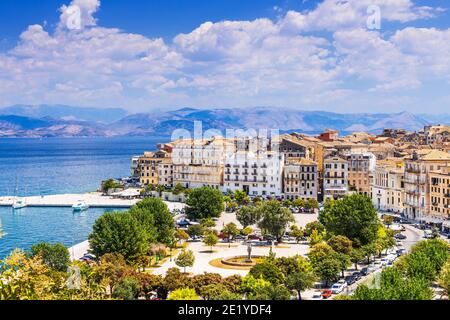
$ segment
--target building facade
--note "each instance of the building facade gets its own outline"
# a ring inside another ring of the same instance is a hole
[[[277,197],[282,195],[282,174],[284,163],[284,158],[283,154],[269,151],[257,154],[251,152],[239,151],[228,156],[225,161],[224,181],[223,188],[223,192],[242,190],[251,196],[272,197]]]
[[[283,172],[283,190],[285,199],[293,200],[298,199],[317,199],[319,186],[318,167],[316,162],[306,159],[291,159],[286,161]]]
[[[430,201],[431,205],[430,210],[430,216],[440,219],[450,219],[450,167],[446,166],[437,171],[430,172]]]
[[[348,164],[348,180],[349,190],[368,196],[370,196],[371,187],[370,186],[371,178],[371,174],[374,171],[376,163],[376,158],[373,154],[369,153],[350,153],[346,157]]]
[[[170,159],[170,153],[163,150],[159,150],[155,152],[145,152],[144,155],[138,158],[138,166],[137,173],[140,178],[140,183],[143,185],[156,185],[159,183],[158,176],[158,164],[166,160]]]
[[[172,143],[173,149],[172,153],[173,171],[173,185],[180,184],[187,188],[196,188],[204,186],[209,186],[216,189],[221,189],[223,185],[224,160],[227,154],[233,154],[235,149],[235,144],[220,137],[214,137],[209,139],[194,140],[194,139],[179,140]]]
[[[426,150],[416,150],[411,157],[405,160],[405,212],[409,219],[420,219],[430,215],[431,206],[430,185],[430,172],[439,170],[443,167],[450,165],[450,154],[437,150],[430,149]]]
[[[404,163],[401,161],[391,161],[387,160],[385,161],[380,161],[377,165],[374,172],[374,178],[372,184],[372,200],[374,205],[378,210],[385,211],[391,211],[400,214],[404,212],[404,202],[405,198],[404,183]]]
[[[324,159],[323,187],[323,193],[324,199],[338,199],[344,196],[348,193],[348,164],[347,160],[338,156],[329,156]]]

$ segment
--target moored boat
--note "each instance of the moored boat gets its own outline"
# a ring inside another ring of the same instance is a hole
[[[25,208],[27,206],[25,200],[18,198],[16,198],[13,202],[12,207],[17,210],[18,209]]]
[[[84,201],[80,200],[72,206],[73,210],[76,211],[83,211],[88,209],[89,207]]]

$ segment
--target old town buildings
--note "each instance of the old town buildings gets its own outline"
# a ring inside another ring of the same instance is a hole
[[[243,190],[251,197],[257,196],[284,199],[339,199],[348,194],[359,193],[370,197],[377,208],[382,211],[392,211],[416,220],[425,219],[449,219],[449,190],[448,179],[450,160],[449,126],[428,126],[418,132],[410,132],[400,129],[386,129],[378,135],[362,132],[356,132],[343,137],[335,130],[329,129],[315,137],[301,133],[287,133],[272,137],[255,137],[247,136],[230,138],[216,137],[197,139],[182,139],[159,145],[156,152],[146,152],[141,156],[132,158],[132,175],[138,177],[141,185],[158,184],[170,188],[178,184],[188,188],[207,186],[226,192],[238,190]]]

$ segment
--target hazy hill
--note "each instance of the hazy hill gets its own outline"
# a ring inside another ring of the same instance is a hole
[[[294,131],[315,134],[328,128],[332,128],[340,131],[342,135],[356,131],[364,131],[374,133],[380,132],[385,128],[401,128],[411,131],[422,130],[424,125],[435,123],[450,124],[450,116],[418,115],[407,112],[391,114],[382,113],[378,114],[361,113],[357,114],[344,114],[320,111],[305,111],[290,109],[265,107],[218,109],[205,109],[185,108],[163,112],[155,112],[134,114],[118,117],[127,113],[120,109],[103,109],[70,107],[62,106],[60,111],[57,106],[41,106],[37,107],[21,106],[0,109],[0,112],[0,136],[17,137],[68,136],[122,136],[165,135],[170,136],[174,130],[179,129],[193,130],[194,121],[201,121],[203,130],[214,128],[223,131],[228,128],[241,129],[278,129],[282,132]],[[8,115],[1,114],[8,111]]]
[[[39,105],[35,106],[27,105],[15,105],[10,107],[0,108],[0,115],[14,115],[33,118],[37,118],[50,117],[54,119],[70,120],[87,121],[91,121],[108,123],[116,121],[126,116],[126,111],[119,108],[108,108],[104,109],[96,108],[85,108],[62,105]]]

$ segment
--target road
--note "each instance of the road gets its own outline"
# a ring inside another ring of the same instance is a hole
[[[404,248],[409,252],[412,246],[413,246],[418,242],[425,239],[423,238],[424,234],[424,231],[416,228],[411,225],[407,224],[403,225],[404,226],[406,230],[402,233],[408,237],[406,239],[401,241],[403,245]]]

